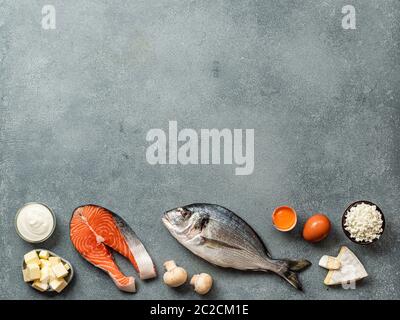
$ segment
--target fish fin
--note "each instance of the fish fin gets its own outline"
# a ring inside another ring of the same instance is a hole
[[[304,260],[285,260],[288,264],[288,268],[292,271],[300,271],[307,268],[307,267],[311,266],[311,262],[307,260],[303,259]]]
[[[238,250],[242,250],[242,248],[234,246],[223,241],[214,239],[209,239],[205,237],[202,237],[203,243],[206,246],[212,249],[220,248],[222,247],[234,249]]]
[[[285,271],[281,273],[278,273],[281,277],[291,284],[292,286],[301,291],[303,291],[302,286],[295,272],[288,270]]]
[[[273,271],[288,282],[294,287],[299,290],[302,291],[302,286],[297,276],[296,272],[302,271],[303,270],[311,265],[311,264],[312,263],[307,260],[274,260],[274,263],[280,267],[276,270],[271,270]]]
[[[272,257],[270,253],[266,247],[265,246],[264,251],[268,258],[272,259]]]

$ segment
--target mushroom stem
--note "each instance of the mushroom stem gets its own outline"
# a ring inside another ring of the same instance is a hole
[[[191,279],[190,284],[193,286],[195,286],[196,281],[197,281],[200,276],[198,273],[197,275],[193,275]]]
[[[164,264],[164,268],[168,271],[172,271],[171,270],[177,267],[175,261],[173,260],[168,260],[170,261],[166,261]]]
[[[163,277],[164,283],[171,287],[177,287],[185,283],[187,279],[187,274],[186,270],[181,267],[176,266],[176,263],[172,260],[171,260],[164,263],[164,266],[167,271],[165,272]]]

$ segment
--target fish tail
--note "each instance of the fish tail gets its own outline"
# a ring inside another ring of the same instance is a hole
[[[299,280],[297,276],[297,272],[301,271],[310,266],[312,263],[307,260],[274,260],[274,264],[278,267],[276,270],[271,270],[273,271],[288,282],[294,287],[302,292],[302,285]]]
[[[311,266],[311,262],[307,260],[303,259],[301,260],[283,260],[288,263],[288,268],[292,271],[301,271],[305,269],[310,266]]]

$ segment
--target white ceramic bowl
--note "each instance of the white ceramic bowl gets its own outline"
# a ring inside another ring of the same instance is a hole
[[[50,238],[52,234],[53,234],[56,227],[56,217],[52,209],[50,208],[46,205],[42,203],[36,202],[31,202],[24,204],[17,212],[17,213],[15,217],[14,223],[17,234],[24,240],[27,242],[32,243],[40,243],[45,241]],[[33,241],[26,238],[19,232],[17,224],[17,221],[19,214],[23,208],[24,208],[29,205],[33,205],[31,204],[38,204],[43,206],[47,208],[50,212],[53,218],[53,227],[51,231],[46,237],[42,239],[37,241]]]

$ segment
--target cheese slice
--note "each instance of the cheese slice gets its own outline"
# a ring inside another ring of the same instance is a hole
[[[324,281],[324,285],[333,285],[346,284],[353,283],[359,280],[368,276],[368,275],[364,267],[352,251],[345,246],[342,246],[338,255],[337,258],[340,261],[341,265],[340,269],[336,270],[330,270],[327,275]]]
[[[329,270],[336,270],[340,269],[341,265],[341,263],[339,259],[329,256],[325,255],[323,256],[322,256],[319,262],[319,266]]]

